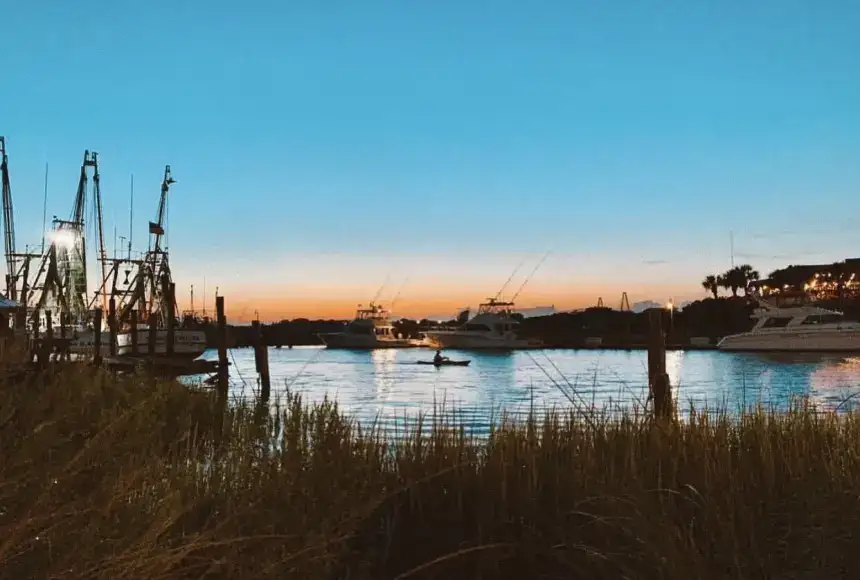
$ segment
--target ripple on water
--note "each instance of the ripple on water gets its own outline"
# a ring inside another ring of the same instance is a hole
[[[491,353],[446,351],[452,359],[472,359],[469,367],[435,367],[415,364],[417,360],[430,358],[431,352],[419,349],[364,351],[329,350],[315,347],[299,347],[291,349],[270,349],[269,358],[273,398],[288,388],[303,395],[306,401],[320,401],[327,395],[337,401],[341,408],[366,423],[378,419],[381,425],[393,428],[405,418],[432,412],[435,408],[456,409],[458,417],[480,431],[503,411],[512,415],[549,407],[571,408],[572,404],[562,391],[566,391],[577,405],[610,408],[643,406],[647,398],[647,366],[645,351],[560,350]],[[848,409],[860,404],[860,381],[860,357],[809,355],[784,357],[712,351],[667,352],[667,371],[681,406],[737,409],[760,402],[782,408],[794,397],[806,396],[825,409]],[[252,398],[257,387],[253,351],[249,349],[231,350],[231,396]],[[206,351],[205,358],[217,359],[216,351]]]

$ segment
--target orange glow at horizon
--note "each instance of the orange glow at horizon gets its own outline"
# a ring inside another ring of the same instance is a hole
[[[348,293],[343,287],[298,288],[284,288],[283,294],[249,288],[237,288],[224,292],[227,317],[231,323],[247,323],[258,316],[264,323],[296,318],[344,320],[352,318],[359,304],[367,305],[374,295],[362,292]],[[390,310],[394,318],[422,318],[428,316],[453,316],[460,308],[474,307],[491,296],[470,290],[447,288],[438,288],[431,292],[413,292],[400,296],[393,305],[391,297],[386,296],[376,301]],[[515,301],[518,309],[555,306],[556,312],[593,306],[602,298],[605,306],[618,309],[623,291],[601,287],[578,285],[576,293],[544,287],[525,292]],[[649,299],[664,305],[670,298],[674,304],[704,297],[701,293],[681,293],[677,287],[651,285],[640,287],[628,293],[630,304]],[[207,304],[207,314],[214,313],[214,298],[210,297],[211,304]],[[195,306],[198,312],[203,311],[199,296]],[[183,309],[190,306],[187,299],[178,305]]]

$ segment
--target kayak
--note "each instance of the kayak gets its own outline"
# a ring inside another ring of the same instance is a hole
[[[458,361],[452,361],[444,361],[437,363],[433,361],[417,361],[417,364],[428,365],[432,365],[437,367],[442,366],[468,366],[471,362],[470,360]]]

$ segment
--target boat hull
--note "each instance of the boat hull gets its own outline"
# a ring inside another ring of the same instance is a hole
[[[318,335],[327,348],[348,349],[362,350],[367,349],[410,348],[420,346],[418,342],[408,339],[395,339],[381,340],[373,335],[367,335],[344,333],[324,333]]]
[[[812,332],[781,332],[759,333],[751,332],[727,336],[720,341],[717,346],[720,351],[732,352],[860,352],[860,330],[844,330],[835,329]]]
[[[481,335],[475,335],[471,333],[449,332],[427,332],[425,334],[428,344],[433,347],[466,350],[512,350],[541,348],[541,343],[534,341],[504,337],[496,337]]]
[[[173,357],[194,359],[202,355],[207,348],[207,344],[205,332],[199,330],[175,329],[174,334]],[[137,331],[137,353],[132,353],[132,332],[122,332],[117,335],[117,354],[121,356],[149,356],[149,329],[140,327]],[[155,347],[154,352],[155,356],[167,356],[167,329],[158,329],[155,333]]]

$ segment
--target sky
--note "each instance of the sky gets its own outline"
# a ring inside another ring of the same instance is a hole
[[[134,174],[134,247],[146,250],[147,221],[154,218],[165,163],[177,178],[169,199],[168,241],[178,292],[187,304],[193,284],[199,310],[205,283],[208,308],[213,308],[215,287],[227,300],[228,318],[344,317],[377,294],[404,317],[449,311],[495,294],[523,261],[505,297],[529,280],[516,300],[523,307],[553,304],[559,309],[618,302],[625,291],[632,301],[703,298],[702,277],[729,268],[733,256],[765,273],[789,263],[825,263],[860,255],[860,45],[860,2],[676,0],[593,2],[380,1],[313,3],[263,1],[88,1],[0,2],[0,134],[7,138],[19,246],[41,242],[45,166],[48,162],[48,219],[71,212],[83,150],[98,150],[109,253],[115,236],[128,236],[130,176]],[[545,252],[551,252],[532,277],[528,277]]]

